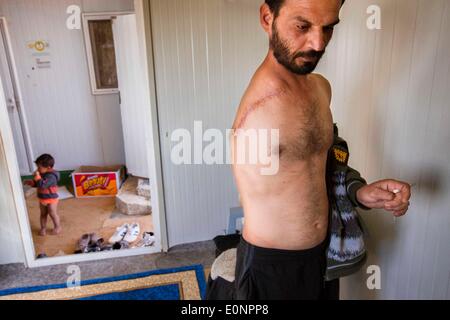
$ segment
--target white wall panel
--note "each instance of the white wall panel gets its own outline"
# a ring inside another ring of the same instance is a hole
[[[387,213],[375,211],[363,215],[371,232],[369,242],[370,264],[380,265],[382,274],[382,290],[369,291],[366,286],[367,276],[364,271],[343,281],[343,298],[420,299],[449,299],[450,251],[447,245],[450,241],[449,229],[450,225],[450,172],[448,162],[450,154],[450,72],[450,40],[448,36],[450,29],[450,3],[445,0],[421,1],[400,0],[358,1],[353,0],[346,3],[342,14],[342,23],[337,29],[335,37],[327,55],[319,70],[331,80],[334,92],[333,109],[335,119],[341,126],[342,135],[350,141],[352,165],[361,170],[370,182],[389,177],[414,183],[411,211],[405,218],[395,220]],[[382,10],[382,30],[370,31],[365,25],[367,16],[366,9],[371,4],[378,4]]]
[[[25,262],[25,255],[23,247],[15,204],[12,195],[12,186],[8,168],[11,164],[6,160],[16,157],[6,157],[6,153],[5,149],[14,150],[14,147],[5,145],[4,140],[13,141],[12,132],[3,130],[8,126],[9,118],[7,114],[6,101],[3,91],[2,79],[0,77],[0,112],[4,113],[3,117],[0,117],[0,172],[1,176],[0,183],[0,242],[4,244],[0,248],[0,264],[21,263]],[[14,153],[16,151],[9,151]]]
[[[0,171],[3,177],[0,181],[0,232],[1,230],[0,238],[3,244],[0,248],[0,265],[5,264],[23,262],[25,261],[24,254],[20,234],[19,224],[15,212],[16,212],[13,199],[11,195],[12,191],[10,181],[7,177],[8,171],[2,142],[0,139]]]

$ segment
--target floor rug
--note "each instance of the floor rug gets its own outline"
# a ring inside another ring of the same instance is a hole
[[[67,284],[49,285],[45,286],[11,289],[0,291],[0,300],[200,300],[204,298],[206,288],[205,273],[202,266],[198,265],[188,267],[151,271],[143,273],[109,278],[81,281],[80,287],[69,288]]]

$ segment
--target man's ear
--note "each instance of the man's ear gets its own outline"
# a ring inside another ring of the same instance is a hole
[[[261,25],[265,31],[269,34],[271,33],[273,20],[273,14],[271,11],[269,6],[265,3],[260,7],[260,21]]]

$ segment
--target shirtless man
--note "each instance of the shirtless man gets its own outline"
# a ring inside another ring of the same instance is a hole
[[[236,143],[241,130],[258,129],[279,129],[279,172],[275,175],[261,175],[261,165],[234,163],[233,169],[245,214],[243,238],[238,248],[236,272],[236,299],[318,299],[323,297],[326,241],[328,228],[329,206],[326,184],[326,165],[328,152],[333,142],[333,121],[330,105],[332,95],[330,85],[325,78],[317,74],[312,74],[332,37],[334,26],[339,23],[339,13],[344,0],[266,0],[260,10],[260,21],[270,40],[270,48],[266,58],[255,74],[243,98],[233,127],[236,133],[232,141],[235,160],[237,151]],[[360,188],[357,192],[357,201],[368,208],[386,209],[396,216],[402,216],[408,211],[410,195],[410,184],[392,180],[383,180]]]

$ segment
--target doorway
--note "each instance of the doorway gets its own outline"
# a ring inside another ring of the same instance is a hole
[[[160,212],[160,194],[157,189],[160,184],[158,173],[156,156],[158,152],[156,143],[151,128],[154,124],[152,113],[155,107],[154,100],[150,94],[149,78],[144,67],[147,63],[146,33],[144,29],[145,15],[141,1],[137,1],[136,13],[127,14],[127,27],[134,23],[135,34],[132,38],[135,43],[130,43],[128,38],[127,48],[139,46],[134,52],[138,54],[140,59],[146,59],[140,64],[140,69],[130,76],[126,68],[120,68],[120,61],[132,60],[136,63],[136,56],[130,57],[128,52],[116,50],[118,78],[123,83],[139,80],[141,86],[125,85],[120,86],[121,93],[117,100],[120,105],[120,118],[123,129],[124,140],[127,140],[127,122],[133,121],[139,112],[139,121],[149,130],[143,130],[142,137],[133,140],[136,144],[133,148],[141,150],[140,164],[130,164],[128,173],[125,180],[124,169],[129,167],[126,160],[121,166],[101,165],[87,161],[76,168],[59,168],[64,181],[59,186],[69,198],[61,200],[61,214],[66,220],[66,235],[71,239],[74,252],[78,241],[84,234],[89,235],[99,230],[107,229],[107,234],[97,234],[107,242],[115,232],[117,228],[125,224],[132,225],[136,222],[141,226],[138,236],[140,241],[145,233],[150,234],[155,238],[150,246],[134,246],[138,243],[130,243],[129,250],[93,252],[74,255],[71,249],[37,258],[42,253],[42,249],[37,249],[36,240],[34,246],[26,245],[27,264],[31,267],[100,259],[161,252]],[[75,174],[80,173],[88,180],[90,175],[97,177],[104,173],[117,173],[117,194],[111,197],[100,194],[99,198],[93,193],[88,193],[86,199],[77,193]],[[22,216],[20,220],[23,238],[36,239],[36,228],[39,224],[38,217],[39,211],[36,193],[25,189],[23,194],[16,192],[14,196],[17,201],[25,204],[26,209],[18,214]],[[136,210],[135,203],[118,205],[117,197],[123,192],[123,203],[137,196],[144,197],[150,205],[151,213],[135,212],[128,216],[122,210]],[[34,157],[47,151],[37,147],[28,170],[15,172],[14,168],[10,168],[14,174],[13,179],[19,178],[23,181],[30,178],[29,173],[35,170],[33,166]],[[70,215],[86,224],[92,227],[88,230],[75,230],[68,219]],[[123,159],[135,159],[131,151],[123,155]],[[99,228],[94,226],[100,215],[104,216]],[[50,57],[48,62],[49,68],[43,67],[43,72],[48,72],[53,63]],[[148,107],[152,104],[152,109],[137,111],[130,108],[140,109],[144,105]],[[48,247],[48,240],[44,238],[40,246],[44,248]],[[138,189],[147,195],[138,194],[130,195],[128,191],[138,193]],[[50,149],[48,153],[58,152],[58,148]],[[114,97],[107,97],[106,101],[115,101]],[[85,219],[81,217],[83,212],[89,215]],[[14,131],[14,124],[11,120],[11,131]],[[116,33],[123,32],[115,26]],[[53,238],[52,242],[57,243],[58,238]],[[79,57],[86,60],[85,54]],[[41,63],[46,59],[40,56]],[[90,144],[89,140],[80,142]],[[114,126],[113,130],[122,130]],[[152,220],[148,224],[148,216]],[[17,159],[21,156],[16,152]],[[25,90],[30,89],[25,84]],[[96,100],[94,96],[89,99]]]

